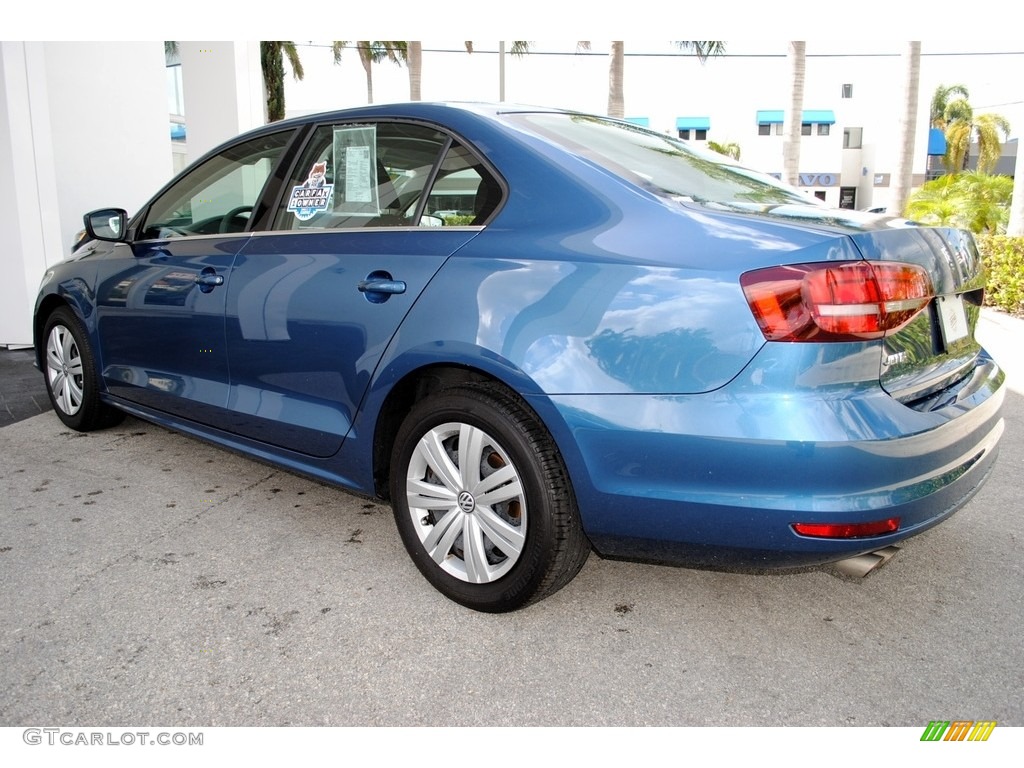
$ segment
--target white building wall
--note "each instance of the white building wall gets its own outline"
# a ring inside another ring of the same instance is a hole
[[[0,42],[0,276],[0,345],[31,345],[31,310],[44,269],[64,259],[87,210],[109,206],[125,207],[131,213],[170,178],[171,165],[163,50],[161,43],[70,43]]]
[[[266,118],[259,42],[201,41],[197,42],[179,42],[187,132],[188,163],[193,162],[211,149],[243,132],[265,124]]]

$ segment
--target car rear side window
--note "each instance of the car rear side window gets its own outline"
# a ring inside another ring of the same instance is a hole
[[[288,182],[272,229],[285,230],[412,226],[419,224],[421,196],[448,142],[447,134],[427,126],[394,122],[322,125],[315,130],[299,159]]]
[[[295,131],[289,130],[259,137],[231,147],[206,161],[183,176],[153,202],[139,231],[138,239],[165,239],[199,235],[224,234],[245,231],[248,219],[274,167]]]

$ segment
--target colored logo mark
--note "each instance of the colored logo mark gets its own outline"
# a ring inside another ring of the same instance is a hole
[[[987,741],[997,724],[997,721],[930,721],[921,737],[920,741]]]

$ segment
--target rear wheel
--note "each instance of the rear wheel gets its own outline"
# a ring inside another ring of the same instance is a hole
[[[99,398],[98,372],[86,332],[71,308],[59,307],[49,316],[44,330],[45,348],[45,376],[49,398],[57,415],[65,425],[78,431],[88,431],[114,425],[124,419],[124,413],[102,403]]]
[[[567,472],[551,439],[536,417],[519,401],[495,385],[473,384],[442,390],[415,404],[399,430],[392,455],[390,489],[397,526],[411,557],[425,577],[448,598],[477,610],[492,612],[512,611],[549,595],[568,583],[585,564],[590,548],[581,525]]]

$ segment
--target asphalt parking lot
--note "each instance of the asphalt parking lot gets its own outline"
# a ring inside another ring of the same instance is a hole
[[[773,575],[740,575],[608,561],[593,557],[570,586],[538,605],[503,616],[476,614],[446,600],[424,581],[403,551],[388,508],[133,419],[114,429],[80,436],[46,412],[0,428],[3,503],[0,507],[0,726],[79,723],[92,726],[459,725],[649,725],[924,726],[932,719],[994,719],[1001,725],[1024,725],[1024,555],[1019,478],[1024,470],[1024,398],[1019,387],[1007,393],[1002,453],[987,486],[952,520],[908,542],[892,561],[865,579],[853,580],[828,569]]]

